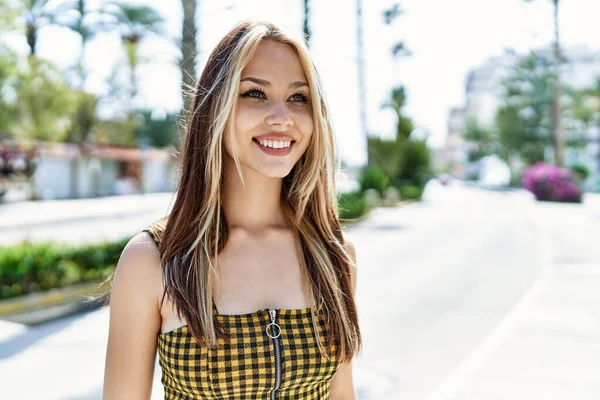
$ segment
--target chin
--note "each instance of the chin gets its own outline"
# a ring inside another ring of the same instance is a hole
[[[281,179],[289,175],[295,165],[288,165],[288,163],[282,163],[277,165],[261,164],[255,165],[251,167],[253,171],[263,176],[270,178],[279,178]]]
[[[258,172],[267,177],[272,178],[283,178],[289,175],[292,169],[293,168],[282,167],[280,168],[263,168],[260,170]]]

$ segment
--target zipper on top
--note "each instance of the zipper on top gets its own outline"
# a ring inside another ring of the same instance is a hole
[[[281,352],[281,346],[280,342],[281,328],[276,322],[277,311],[274,309],[270,309],[268,310],[271,320],[266,329],[266,334],[273,340],[275,352],[275,385],[273,390],[271,393],[271,400],[275,400],[277,391],[280,387],[281,383],[281,371],[282,367]]]

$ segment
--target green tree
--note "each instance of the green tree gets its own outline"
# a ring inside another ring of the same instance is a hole
[[[115,27],[119,33],[124,47],[127,60],[130,71],[131,93],[131,99],[135,98],[138,92],[137,79],[137,68],[140,63],[140,57],[139,50],[140,44],[143,40],[152,35],[160,35],[164,34],[164,19],[156,10],[149,6],[133,5],[122,3],[112,3],[117,6],[112,15],[116,18]]]
[[[426,140],[416,139],[410,139],[405,142],[403,148],[402,157],[400,160],[400,172],[398,178],[401,181],[407,181],[417,186],[422,187],[427,181],[431,175],[432,171],[431,160],[431,152],[427,146]]]
[[[406,93],[404,87],[400,86],[392,90],[389,101],[381,107],[388,108],[394,112],[396,119],[396,134],[394,139],[383,139],[376,137],[372,137],[368,138],[368,149],[369,165],[377,165],[393,180],[397,180],[401,171],[405,143],[410,137],[415,128],[412,120],[404,115],[404,109],[406,102]]]
[[[404,140],[408,139],[414,130],[414,125],[411,119],[404,115],[404,109],[407,100],[406,91],[402,85],[393,89],[389,101],[383,104],[382,108],[389,108],[394,112],[396,119],[396,136],[401,139]]]
[[[12,126],[16,123],[15,114],[16,112],[14,103],[10,99],[8,93],[11,89],[11,86],[14,82],[14,78],[17,72],[16,66],[17,58],[16,54],[5,46],[0,43],[0,137],[3,133],[5,134],[12,135]]]
[[[90,139],[90,135],[96,126],[98,120],[96,113],[98,102],[98,98],[93,94],[88,93],[81,90],[73,90],[74,100],[76,104],[76,109],[73,116],[73,122],[64,139],[66,142],[75,143],[82,143]]]
[[[586,90],[581,90],[570,87],[564,87],[565,96],[568,102],[563,102],[563,115],[565,134],[565,146],[573,148],[583,148],[587,143],[587,134],[594,121],[597,111],[590,103],[594,100],[586,93]]]
[[[145,138],[148,144],[157,147],[162,147],[173,146],[178,148],[179,144],[178,125],[178,117],[174,114],[168,114],[161,118],[153,116],[153,111],[145,110],[140,113],[142,120],[142,124],[140,128],[140,137]]]
[[[555,160],[558,165],[563,165],[564,159],[564,141],[562,129],[561,113],[562,109],[561,102],[561,98],[563,91],[561,87],[561,80],[560,67],[564,60],[562,53],[561,46],[559,23],[560,0],[550,0],[553,5],[553,10],[554,40],[553,45],[554,67],[554,73],[555,89],[553,99],[552,126],[555,152]],[[525,2],[530,3],[534,0],[524,0]]]
[[[129,72],[129,91],[127,94],[128,101],[127,132],[128,139],[124,142],[131,143],[136,143],[138,132],[140,118],[136,117],[137,109],[135,103],[137,99],[138,89],[137,70],[142,61],[139,50],[141,42],[145,39],[153,35],[164,35],[164,19],[153,7],[115,2],[111,3],[109,7],[105,7],[105,11],[109,13],[114,17],[111,23],[119,34],[124,48]]]
[[[495,120],[495,125],[499,141],[502,147],[502,157],[505,161],[509,161],[515,156],[520,154],[520,150],[527,141],[529,125],[527,120],[521,116],[520,110],[516,105],[506,104],[498,109]]]
[[[384,22],[387,25],[392,25],[404,12],[401,7],[399,3],[395,3],[383,12]],[[408,49],[404,41],[398,41],[391,47],[391,53],[394,59],[411,55],[411,53]]]
[[[15,20],[14,28],[22,31],[25,35],[28,47],[31,55],[35,55],[37,50],[37,43],[39,35],[39,30],[43,27],[54,23],[60,11],[54,8],[49,0],[22,0],[14,1],[6,0],[3,5],[3,15],[5,11],[13,17],[17,15],[21,17]]]
[[[481,125],[475,118],[472,118],[467,121],[464,137],[467,141],[471,143],[472,147],[469,152],[469,161],[476,161],[488,155],[493,153],[494,138],[492,132]]]
[[[401,160],[404,142],[403,140],[393,139],[384,139],[377,137],[368,137],[368,151],[369,165],[378,166],[389,178],[394,180],[398,178],[401,165],[400,159]]]
[[[585,97],[595,102],[596,108],[594,115],[592,118],[592,122],[595,118],[597,125],[598,129],[600,129],[600,77],[597,77],[594,83],[589,87],[583,90],[582,93]]]
[[[51,25],[69,28],[81,36],[84,44],[104,27],[100,17],[102,13],[101,9],[90,10],[87,6],[88,1],[82,0],[0,0],[0,8],[3,10],[0,17],[0,23],[9,29],[21,30],[25,34],[28,47],[31,55],[36,55],[40,29]]]
[[[30,58],[35,58],[40,29],[51,25],[67,28],[78,34],[81,38],[81,49],[74,69],[77,77],[75,85],[76,89],[74,96],[77,106],[82,108],[76,111],[76,120],[81,123],[83,116],[95,112],[95,108],[90,111],[90,106],[96,104],[92,96],[83,92],[86,79],[86,75],[83,61],[87,42],[97,34],[108,29],[102,17],[105,16],[101,8],[89,8],[87,0],[18,0],[14,1],[6,0],[1,0],[9,15],[12,15],[16,22],[12,24],[11,29],[23,30],[30,50]],[[85,140],[86,133],[80,131],[86,124],[79,126],[75,124],[70,128],[66,140]],[[30,71],[35,71],[39,69],[39,62],[30,60],[33,64],[29,66]],[[88,121],[93,121],[93,118],[87,118]],[[83,104],[77,104],[80,99]]]
[[[111,15],[105,11],[104,7],[88,0],[57,0],[61,7],[56,10],[52,20],[57,25],[68,28],[79,36],[81,40],[81,47],[75,67],[76,73],[78,77],[78,81],[74,86],[80,90],[84,90],[87,75],[85,70],[84,61],[86,48],[91,39],[101,33],[109,31],[114,27],[111,24]]]
[[[544,154],[545,147],[556,145],[552,138],[552,113],[555,89],[552,67],[552,62],[542,55],[532,52],[531,54],[518,61],[512,73],[504,82],[504,104],[497,112],[496,123],[500,142],[505,146],[504,153],[509,154],[517,153],[523,156],[522,150],[526,147],[528,154]]]
[[[76,107],[76,100],[73,92],[64,81],[61,73],[50,63],[30,56],[27,69],[17,71],[14,81],[14,91],[16,95],[15,111],[15,118],[17,122],[14,127],[15,136],[25,139],[34,139],[50,141],[63,141],[73,122],[73,117]]]

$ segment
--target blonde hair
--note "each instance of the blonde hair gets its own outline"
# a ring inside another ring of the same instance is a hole
[[[181,160],[181,175],[176,199],[170,215],[159,223],[160,240],[159,244],[165,290],[162,300],[167,296],[173,303],[179,316],[187,321],[188,329],[199,343],[215,347],[218,339],[227,336],[213,312],[211,272],[216,272],[215,263],[228,238],[228,228],[224,218],[221,200],[221,190],[223,178],[224,136],[235,111],[242,71],[252,58],[261,41],[270,40],[291,45],[297,53],[309,85],[314,130],[307,150],[283,182],[281,199],[287,221],[295,233],[297,250],[308,284],[307,290],[315,302],[323,304],[327,313],[328,331],[328,345],[335,345],[340,361],[350,359],[361,348],[361,338],[350,276],[352,261],[347,252],[337,212],[337,200],[334,177],[335,167],[334,141],[331,122],[321,82],[304,43],[294,38],[272,23],[246,20],[234,27],[219,43],[211,54],[199,80],[188,119]],[[235,152],[233,156],[238,172],[242,178],[240,165]],[[313,325],[317,318],[313,313]]]

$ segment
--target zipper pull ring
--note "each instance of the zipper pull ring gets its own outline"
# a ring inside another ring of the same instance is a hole
[[[271,323],[268,324],[266,328],[266,333],[271,339],[275,339],[279,337],[281,334],[281,329],[279,325],[275,322],[276,318],[276,310],[272,309],[268,311],[271,318]]]

